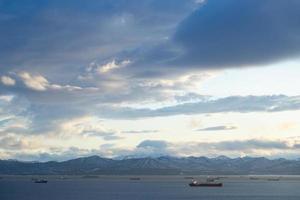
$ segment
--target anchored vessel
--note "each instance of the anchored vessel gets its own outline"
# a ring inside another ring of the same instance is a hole
[[[222,187],[223,185],[223,183],[218,182],[214,182],[214,180],[208,179],[204,182],[201,182],[194,180],[190,183],[189,182],[189,186],[194,187]]]
[[[39,179],[34,181],[36,183],[47,183],[48,181],[44,179]]]
[[[139,177],[131,177],[130,180],[132,180],[137,181],[142,179]]]

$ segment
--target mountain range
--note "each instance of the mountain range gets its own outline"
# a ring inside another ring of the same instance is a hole
[[[126,175],[183,175],[202,174],[206,175],[210,174],[229,175],[263,174],[282,175],[300,175],[300,160],[274,159],[269,159],[262,157],[253,157],[231,158],[220,156],[215,158],[199,157],[177,157],[163,156],[155,158],[145,157],[147,158],[125,158],[120,160],[107,158],[103,158],[98,156],[90,156],[59,162],[55,161],[43,162],[25,162],[14,160],[0,160],[0,174],[5,175]]]

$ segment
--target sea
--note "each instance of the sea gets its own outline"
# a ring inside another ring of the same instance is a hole
[[[248,177],[221,177],[218,181],[223,183],[223,187],[191,187],[187,184],[191,181],[191,177],[171,176],[147,176],[139,177],[117,176],[61,177],[46,177],[49,183],[36,183],[28,176],[16,177],[10,176],[0,178],[0,200],[170,200],[178,199],[195,200],[300,200],[300,179],[291,177],[281,178],[278,180],[267,177],[250,178]],[[204,177],[197,177],[200,179]]]

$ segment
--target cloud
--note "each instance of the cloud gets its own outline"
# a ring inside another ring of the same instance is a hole
[[[287,142],[283,141],[264,140],[262,139],[253,139],[249,140],[245,140],[227,141],[211,143],[207,144],[207,147],[209,144],[212,148],[220,150],[238,150],[236,151],[243,150],[251,150],[260,149],[264,150],[273,149],[285,150],[292,149],[297,149],[297,145],[289,145]],[[198,146],[205,145],[206,147],[206,143],[199,143]]]
[[[115,135],[105,135],[101,137],[103,138],[103,139],[107,141],[111,141],[124,139],[123,138],[123,137]]]
[[[32,151],[41,148],[42,146],[34,141],[27,138],[18,136],[14,134],[10,134],[0,137],[0,153],[1,151],[8,152],[14,152],[14,153],[25,150],[26,151]]]
[[[208,0],[193,13],[180,23],[174,36],[174,42],[182,47],[182,54],[173,61],[179,65],[191,65],[200,68],[219,68],[230,67],[253,66],[266,64],[292,58],[299,57],[300,53],[300,39],[298,36],[300,32],[299,20],[300,16],[300,2],[297,0],[279,0],[275,1],[271,0],[247,0],[243,1],[229,0],[217,1],[219,0]]]
[[[4,85],[8,86],[12,86],[15,85],[16,81],[15,80],[8,76],[1,76],[1,81]]]
[[[247,155],[252,156],[265,156],[278,157],[279,155],[292,154],[296,155],[295,153],[299,151],[299,145],[296,141],[280,140],[256,139],[251,139],[247,140],[231,140],[216,142],[197,142],[193,141],[189,142],[169,142],[162,140],[145,140],[138,144],[136,148],[129,152],[132,155],[138,155],[141,157],[155,157],[163,155],[176,156],[210,156],[225,155],[234,157]]]
[[[156,133],[159,131],[157,130],[130,130],[126,131],[122,131],[122,133],[129,133],[138,134],[142,134],[147,133],[145,134],[150,133]]]
[[[7,16],[0,23],[1,52],[0,63],[6,70],[25,65],[26,71],[29,66],[36,66],[37,71],[65,72],[62,66],[77,69],[93,60],[98,59],[102,61],[110,57],[115,57],[118,52],[133,48],[143,43],[156,43],[165,38],[177,23],[196,7],[194,0],[180,1],[182,0],[166,0],[162,2],[158,0],[146,0],[142,1],[134,0],[129,2],[125,0],[114,1],[108,0],[96,1],[98,0],[91,0],[88,5],[82,0],[75,0],[62,3],[58,0],[54,0],[50,2],[19,2],[15,4],[8,0],[4,0],[0,2],[3,9],[3,16]],[[71,75],[73,71],[69,71],[65,76]],[[51,65],[51,69],[47,68]]]
[[[217,0],[209,0],[200,2],[196,10],[192,11],[186,18],[180,21],[166,39],[159,42],[145,45],[144,44],[130,50],[122,51],[117,55],[132,60],[130,72],[141,77],[159,77],[182,74],[188,71],[194,71],[219,70],[227,68],[237,68],[255,66],[262,66],[287,60],[299,59],[300,53],[300,40],[298,36],[300,32],[298,19],[300,14],[300,3],[296,0],[287,1],[283,0],[274,1],[270,0],[247,0],[243,1],[227,0],[220,2]]]
[[[113,70],[124,67],[129,64],[130,64],[130,61],[129,60],[125,60],[117,63],[117,61],[116,60],[112,60],[112,61],[107,63],[103,65],[98,67],[97,70],[100,73],[107,73]]]
[[[238,128],[234,126],[214,126],[212,127],[208,127],[195,130],[198,131],[217,131],[230,130],[234,130]]]
[[[131,157],[148,157],[171,156],[203,156],[214,157],[222,155],[231,157],[252,156],[262,156],[272,158],[288,157],[292,159],[297,159],[300,146],[296,141],[280,140],[257,139],[244,140],[229,140],[217,142],[197,142],[193,141],[187,142],[170,142],[162,140],[144,140],[137,144],[135,148],[119,148],[112,144],[101,145],[99,148],[88,149],[75,147],[61,148],[62,147],[48,149],[43,151],[31,152],[26,151],[26,149],[31,147],[22,148],[22,153],[19,148],[21,146],[13,140],[10,147],[12,151],[6,151],[6,156],[9,158],[31,161],[36,160],[43,161],[56,160],[60,161],[85,156],[98,155],[104,157],[118,158]]]
[[[101,138],[108,141],[111,140],[119,140],[124,138],[118,135],[118,131],[110,129],[108,129],[103,125],[102,120],[94,116],[85,116],[83,117],[79,117],[71,119],[64,120],[60,122],[60,126],[58,127],[52,127],[56,129],[55,131],[54,129],[55,134],[61,135],[65,137],[73,137],[77,136],[86,137],[96,137]]]
[[[32,75],[26,72],[23,72],[19,73],[19,76],[27,87],[34,90],[41,91],[45,91],[49,85],[49,84],[48,80],[44,77],[40,75]]]
[[[271,156],[276,157],[276,155],[292,154],[299,151],[299,145],[296,141],[282,140],[277,140],[261,139],[253,138],[255,139],[241,140],[229,140],[217,142],[198,142],[194,141],[186,142],[170,142],[162,140],[146,140],[142,141],[137,145],[135,149],[128,151],[128,155],[142,157],[148,157],[146,156],[155,157],[164,155],[175,156],[215,156],[219,155],[236,156],[250,155],[255,156]]]
[[[81,119],[85,116],[93,116],[98,119],[131,119],[148,117],[235,112],[243,113],[250,112],[277,112],[289,110],[300,110],[299,96],[233,96],[218,98],[202,95],[201,88],[203,82],[219,73],[218,69],[264,64],[294,58],[299,55],[299,3],[295,0],[286,1],[256,0],[235,1],[227,0],[220,2],[216,0],[201,1],[189,0],[134,0],[130,1],[92,0],[87,4],[82,0],[62,2],[58,0],[47,1],[14,2],[7,0],[1,0],[2,13],[0,17],[0,94],[0,134],[38,135],[56,131],[59,136],[64,130],[69,136],[73,134],[79,137],[97,137],[101,140],[117,140],[122,139],[118,131],[106,128],[95,119]],[[126,132],[137,133],[149,133],[153,130],[137,130],[133,129]],[[68,122],[71,127],[63,128]],[[216,129],[225,127],[207,127]],[[111,155],[118,150],[111,150]],[[171,152],[168,146],[165,151]],[[140,151],[146,150],[140,146]]]
[[[28,103],[25,99],[19,98],[13,95],[1,95],[0,98],[0,135],[5,136],[12,133],[28,133],[31,121],[30,120],[28,109],[29,104]]]
[[[14,96],[10,95],[0,95],[0,101],[11,102],[13,100]]]
[[[50,83],[44,76],[37,74],[38,75],[31,74],[28,72],[23,71],[18,73],[18,76],[27,88],[36,91],[56,90],[58,91],[61,90],[69,91],[73,91],[86,90],[95,91],[98,89],[94,87],[89,87],[83,88],[78,86],[68,85],[62,85]]]
[[[162,140],[146,140],[142,141],[138,146],[137,144],[137,148],[166,148],[167,146],[167,142],[166,142]]]
[[[170,149],[169,148],[170,144],[166,141],[162,140],[143,140],[145,141],[141,141],[136,147],[136,148],[128,152],[128,156],[141,157],[156,157],[166,155],[172,155],[172,153]]]
[[[21,140],[15,137],[11,136],[5,136],[0,138],[0,147],[1,149],[10,150],[15,150],[15,149],[19,150],[24,148],[25,146],[24,142]]]
[[[196,102],[179,104],[177,105],[164,107],[156,109],[149,109],[145,108],[141,109],[137,109],[125,107],[100,107],[104,112],[100,113],[103,117],[112,118],[134,118],[155,117],[162,116],[185,115],[206,114],[213,113],[217,113],[236,112],[240,113],[257,112],[276,112],[292,110],[300,110],[300,97],[298,96],[273,95],[271,96],[231,96],[223,98],[216,99],[212,98],[201,101]]]
[[[38,161],[42,162],[53,161],[53,160],[58,161],[63,161],[80,157],[91,156],[89,155],[94,155],[97,153],[101,153],[92,150],[79,148],[75,147],[68,147],[70,148],[63,149],[59,148],[53,149],[51,149],[51,152],[40,151],[38,152],[10,152],[7,156],[11,157],[18,160],[25,161]]]

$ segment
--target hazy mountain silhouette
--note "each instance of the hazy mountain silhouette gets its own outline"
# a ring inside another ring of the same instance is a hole
[[[119,160],[104,158],[97,156],[92,156],[90,157],[84,157],[61,162],[52,161],[48,162],[25,162],[13,160],[0,160],[0,174],[9,174],[13,175],[22,174],[45,174],[54,175],[58,174],[67,175],[92,174],[150,174],[173,174],[230,174],[234,175],[247,174],[278,174],[282,175],[295,174],[300,174],[300,161],[298,160],[276,159],[272,160],[262,157],[229,158],[224,156],[220,156],[215,158],[199,157],[173,157],[165,156],[154,158],[126,158]]]

